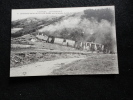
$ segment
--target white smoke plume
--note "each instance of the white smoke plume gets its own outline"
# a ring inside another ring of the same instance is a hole
[[[80,13],[78,14],[73,15],[75,16],[70,16],[64,17],[61,21],[57,21],[56,23],[46,26],[38,30],[40,32],[44,32],[48,31],[51,34],[56,34],[54,33],[58,34],[59,32],[60,35],[60,31],[61,33],[63,29],[67,29],[69,32],[74,29],[81,29],[84,34],[86,37],[85,36],[85,40],[86,42],[89,38],[89,35],[92,34],[96,33],[99,34],[99,38],[96,39],[96,42],[102,43],[101,42],[104,37],[103,35],[110,32],[114,35],[112,36],[115,37],[115,29],[114,25],[113,25],[108,21],[103,19],[99,22],[94,18],[89,19],[83,18],[81,18],[82,14]],[[58,33],[56,33],[57,31]]]
[[[39,32],[45,32],[46,31],[53,32],[64,29],[65,28],[75,28],[77,26],[81,19],[78,17],[70,17],[70,18],[62,20],[61,22],[58,22],[54,24],[47,26],[39,30]]]

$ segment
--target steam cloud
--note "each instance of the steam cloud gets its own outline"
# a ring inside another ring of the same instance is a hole
[[[70,31],[74,29],[81,29],[83,33],[84,33],[86,37],[85,40],[87,41],[89,37],[88,36],[89,34],[93,34],[95,33],[99,34],[99,35],[98,39],[97,37],[95,41],[99,43],[103,42],[102,41],[103,38],[104,40],[104,35],[101,34],[105,34],[110,32],[112,33],[112,37],[115,38],[115,26],[108,21],[104,19],[103,19],[99,22],[94,18],[88,19],[80,17],[83,15],[81,14],[76,14],[73,16],[64,17],[63,20],[57,22],[53,24],[51,24],[48,26],[42,27],[44,28],[37,30],[40,32],[45,32],[47,31],[51,34],[55,34],[56,32],[61,33],[63,29],[68,29],[66,30]]]

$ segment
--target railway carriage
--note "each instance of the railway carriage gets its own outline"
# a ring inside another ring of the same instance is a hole
[[[39,39],[45,41],[48,43],[53,43],[61,45],[75,48],[79,50],[85,50],[90,51],[94,52],[92,51],[103,52],[103,51],[107,52],[104,47],[104,45],[98,43],[88,42],[84,42],[71,40],[62,38],[56,38],[58,37],[44,35],[43,33],[39,33],[35,36]]]
[[[47,41],[48,37],[49,36],[42,34],[44,33],[39,33],[35,36],[40,40],[45,41]]]

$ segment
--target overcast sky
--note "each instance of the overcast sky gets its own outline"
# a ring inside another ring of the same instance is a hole
[[[22,19],[30,17],[42,18],[42,17],[44,18],[50,16],[61,16],[65,14],[77,12],[81,12],[85,10],[86,9],[98,9],[109,8],[114,10],[114,6],[98,6],[94,7],[81,7],[67,8],[48,8],[42,9],[44,8],[40,9],[12,9],[12,14],[11,19],[12,21],[20,19]]]

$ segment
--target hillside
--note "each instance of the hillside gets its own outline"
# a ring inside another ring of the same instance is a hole
[[[38,29],[42,28],[42,25],[44,27],[59,21],[59,19],[60,21],[62,17],[55,18],[57,17],[53,18],[51,18],[47,19],[49,18],[44,19],[40,19],[31,17],[29,18],[28,18],[20,20],[12,21],[11,26],[13,28],[24,28],[22,30],[18,31],[14,34],[11,34],[12,37],[18,37],[23,35],[30,34],[37,31]]]
[[[24,29],[20,30],[13,34],[10,35],[13,37],[18,37],[29,34],[35,35],[38,33],[42,33],[46,35],[68,39],[70,39],[76,41],[87,42],[92,42],[99,43],[105,45],[106,48],[112,49],[116,43],[115,24],[113,12],[111,9],[103,9],[97,10],[87,9],[82,12],[74,13],[66,15],[58,16],[49,16],[41,19],[32,17],[20,20],[14,21],[12,23],[12,28],[22,28]]]

